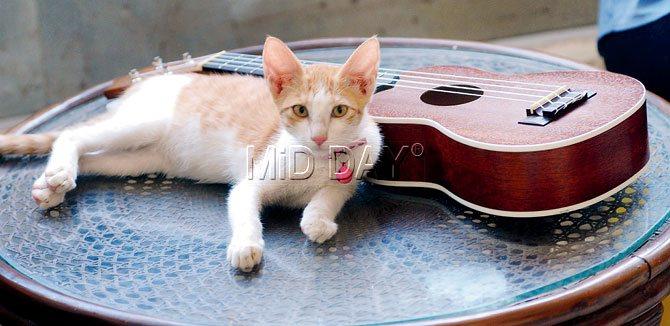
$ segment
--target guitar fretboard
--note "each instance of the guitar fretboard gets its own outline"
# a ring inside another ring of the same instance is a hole
[[[262,59],[261,55],[251,55],[231,53],[227,52],[220,55],[206,62],[202,67],[203,71],[226,73],[233,73],[247,75],[263,76]],[[393,87],[399,78],[398,75],[384,71],[378,73],[376,93]],[[303,60],[301,63],[306,66],[314,64],[317,62]]]
[[[263,76],[262,61],[262,57],[258,55],[244,55],[233,53],[224,53],[206,62],[202,67],[204,71],[235,73],[249,75]]]

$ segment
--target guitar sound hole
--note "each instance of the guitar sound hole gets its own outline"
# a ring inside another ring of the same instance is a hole
[[[425,92],[419,98],[425,103],[438,106],[451,106],[465,104],[477,100],[483,95],[483,91],[478,87],[470,85],[459,85],[440,86]]]

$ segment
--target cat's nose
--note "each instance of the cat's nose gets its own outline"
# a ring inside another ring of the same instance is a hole
[[[320,146],[327,140],[327,136],[323,135],[318,135],[320,136],[316,136],[312,137],[312,140],[319,146]]]

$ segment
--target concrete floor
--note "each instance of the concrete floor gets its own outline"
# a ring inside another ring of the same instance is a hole
[[[2,132],[8,129],[17,124],[21,121],[28,117],[27,115],[20,115],[18,116],[14,116],[0,119],[0,132]]]
[[[588,26],[544,32],[494,40],[491,43],[513,47],[522,48],[537,51],[587,64],[599,68],[604,69],[604,63],[597,51],[597,26]]]
[[[576,28],[564,29],[525,35],[508,38],[497,39],[489,42],[496,44],[533,50],[538,51],[588,64],[600,68],[604,67],[602,60],[597,52],[596,47],[597,30],[595,26],[585,26]],[[0,119],[0,131],[3,131],[19,122],[27,116],[22,115]]]

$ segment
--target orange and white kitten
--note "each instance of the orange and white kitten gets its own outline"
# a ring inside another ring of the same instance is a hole
[[[358,180],[339,182],[332,178],[328,152],[332,145],[343,146],[364,138],[368,144],[351,149],[355,158],[362,158],[367,150],[367,163],[374,164],[378,157],[381,145],[380,131],[365,109],[374,90],[380,56],[379,43],[375,37],[363,42],[342,67],[322,65],[303,66],[287,46],[277,38],[267,37],[263,52],[263,65],[265,80],[256,77],[235,75],[202,75],[196,74],[168,75],[150,78],[131,87],[107,115],[94,121],[62,131],[59,135],[40,135],[0,136],[0,153],[29,154],[52,152],[45,170],[33,185],[32,196],[42,209],[63,203],[65,193],[73,189],[78,174],[121,176],[160,172],[170,176],[194,179],[204,182],[233,183],[228,200],[228,214],[232,235],[227,251],[230,265],[243,270],[250,270],[261,261],[264,245],[259,214],[263,205],[276,204],[304,208],[300,227],[310,240],[320,243],[330,239],[337,231],[335,218],[342,207],[355,191]],[[305,146],[314,153],[312,163],[303,155],[294,155],[295,161],[279,159],[278,171],[290,169],[299,171],[313,163],[313,173],[306,178],[249,178],[248,153],[252,154],[255,163],[251,171],[254,176],[263,175],[269,159],[265,149],[271,146],[284,153],[293,145]]]

